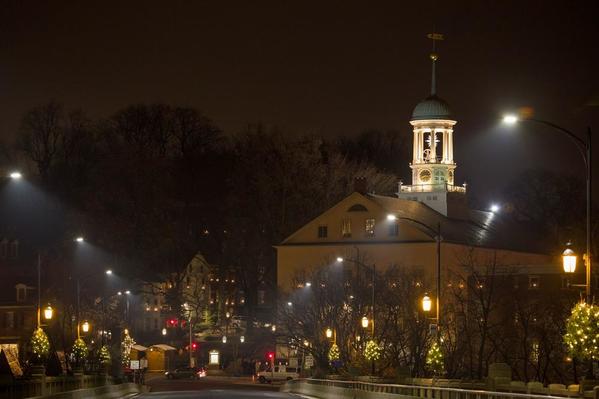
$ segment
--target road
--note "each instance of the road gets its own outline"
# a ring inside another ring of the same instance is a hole
[[[262,398],[285,399],[299,399],[298,395],[283,393],[279,392],[280,385],[261,384],[253,382],[251,378],[219,377],[206,377],[199,380],[180,379],[174,380],[168,380],[162,375],[151,375],[146,377],[146,385],[151,386],[151,392],[134,397],[137,398],[149,398],[153,399],[172,398],[204,398],[209,399],[216,398]]]

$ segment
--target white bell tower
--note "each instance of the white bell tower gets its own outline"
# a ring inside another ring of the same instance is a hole
[[[427,35],[433,42],[433,51],[430,55],[432,67],[431,95],[422,101],[414,108],[410,123],[413,128],[413,159],[410,165],[412,172],[412,185],[399,184],[398,197],[422,202],[441,213],[447,216],[448,212],[447,193],[465,193],[465,186],[455,186],[455,172],[456,166],[453,156],[453,130],[456,123],[447,103],[436,95],[436,63],[439,57],[435,52],[435,41],[444,39],[442,35],[437,33]]]

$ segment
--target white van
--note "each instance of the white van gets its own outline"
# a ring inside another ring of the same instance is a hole
[[[282,381],[295,379],[299,378],[299,368],[291,367],[283,365],[275,365],[274,367],[267,370],[257,372],[257,379],[261,384],[268,383],[274,381]]]

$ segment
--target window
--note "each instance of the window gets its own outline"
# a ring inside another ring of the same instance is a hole
[[[529,276],[529,289],[538,289],[540,285],[540,278],[537,276]]]
[[[389,226],[389,236],[395,237],[398,236],[399,230],[399,226],[397,222],[395,221],[396,222],[391,222]]]
[[[348,209],[348,212],[366,212],[368,211],[366,207],[360,204],[355,204]]]
[[[17,289],[17,302],[22,302],[26,300],[26,287],[20,286],[18,286]]]
[[[344,219],[342,222],[342,236],[346,238],[349,237],[351,237],[351,219]]]
[[[6,312],[5,317],[5,324],[6,328],[13,328],[15,327],[14,318],[14,312],[10,311],[12,312]]]
[[[8,241],[5,239],[3,239],[0,243],[0,257],[4,259],[7,258],[8,252]]]
[[[219,352],[215,350],[209,352],[209,364],[214,365],[218,365],[219,363]]]
[[[318,238],[327,238],[328,234],[328,226],[324,225],[322,225],[318,227]]]
[[[16,241],[11,242],[10,247],[10,257],[14,259],[18,257],[18,248],[19,244],[18,240],[14,240]]]
[[[375,230],[375,219],[371,218],[365,220],[365,230],[366,236],[374,236]]]

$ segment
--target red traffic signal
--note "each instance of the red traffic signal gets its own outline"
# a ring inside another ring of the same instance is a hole
[[[192,350],[195,350],[193,351],[197,350],[198,344],[195,342],[193,342],[192,345]]]
[[[171,327],[173,327],[177,325],[178,324],[178,320],[173,318],[174,319],[169,319],[168,321],[168,325]]]
[[[270,352],[268,352],[267,355],[268,359],[271,360],[274,358],[274,353]]]

